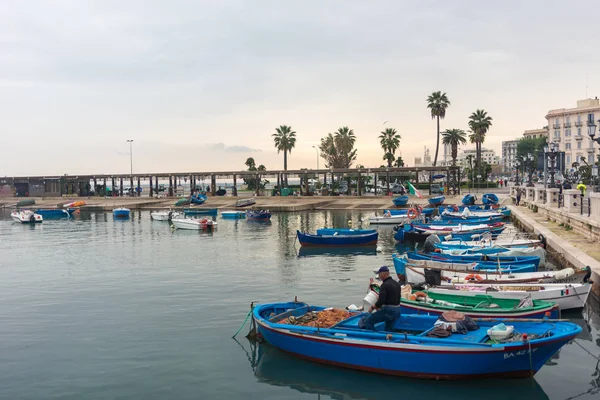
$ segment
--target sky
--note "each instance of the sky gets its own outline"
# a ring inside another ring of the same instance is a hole
[[[431,91],[444,91],[452,103],[440,128],[467,128],[468,116],[477,109],[485,109],[494,120],[484,145],[500,153],[501,141],[519,138],[524,130],[546,126],[545,114],[551,109],[575,106],[578,99],[600,95],[600,28],[594,15],[598,7],[595,1],[507,0],[501,2],[479,1],[324,0],[272,1],[93,0],[36,1],[6,0],[0,3],[0,176],[129,173],[130,163],[128,139],[132,139],[133,173],[243,170],[247,156],[270,169],[283,169],[283,156],[274,149],[272,135],[278,125],[290,125],[297,134],[297,143],[289,158],[289,168],[316,168],[319,139],[345,125],[353,129],[357,137],[358,163],[374,168],[384,163],[377,135],[387,127],[394,127],[401,135],[400,153],[409,166],[428,147],[435,151],[436,127],[425,104]]]

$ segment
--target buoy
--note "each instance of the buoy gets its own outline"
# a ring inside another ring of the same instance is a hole
[[[348,225],[351,226],[352,226],[352,220],[348,220]]]
[[[377,246],[376,251],[378,252],[382,252],[382,248],[379,246]]]

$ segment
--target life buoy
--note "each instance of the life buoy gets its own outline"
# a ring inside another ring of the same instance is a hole
[[[460,211],[459,210],[458,206],[454,205],[453,207],[453,211],[456,212]]]
[[[478,281],[482,281],[484,279],[479,275],[470,274],[465,277],[465,281],[474,281],[474,280]]]
[[[410,208],[407,213],[408,218],[410,219],[414,219],[418,216],[418,212],[414,208]]]

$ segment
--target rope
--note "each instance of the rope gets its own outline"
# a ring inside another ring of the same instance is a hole
[[[572,341],[575,343],[591,356],[595,359],[600,362],[600,357],[596,356],[593,354],[588,350],[584,347],[578,342],[575,340]]]
[[[239,333],[242,329],[246,323],[248,319],[252,313],[252,310],[250,310],[241,326],[240,327],[237,331],[232,337],[233,338],[235,338]]]

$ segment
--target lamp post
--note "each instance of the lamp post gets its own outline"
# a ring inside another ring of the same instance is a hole
[[[532,177],[533,172],[534,158],[533,154],[529,153],[528,152],[527,158],[529,162],[528,179],[527,187],[534,187],[535,185],[533,184]]]
[[[515,161],[515,167],[516,171],[515,184],[514,186],[519,186],[519,167],[521,163],[520,159],[521,158],[517,157],[517,161]]]
[[[593,119],[590,118],[588,121],[588,134],[591,140],[596,143],[600,144],[600,135],[599,137],[595,137],[596,133],[596,129],[597,125],[594,123]],[[599,125],[600,123],[600,118],[598,121]],[[598,171],[597,168],[596,171]],[[593,143],[592,144],[593,147]]]
[[[551,144],[545,146],[544,151],[548,161],[548,165],[550,168],[550,173],[551,179],[550,183],[548,187],[551,188],[556,188],[555,179],[556,155],[557,157],[556,150],[556,146],[554,142],[549,143]],[[543,178],[546,180],[546,177]]]
[[[311,146],[316,150],[317,160],[317,172],[316,174],[317,182],[318,184],[320,180],[319,177],[319,172],[318,174],[319,166],[319,151],[317,147],[315,146]]]
[[[126,141],[129,143],[130,151],[130,189],[129,189],[131,194],[129,195],[133,196],[137,191],[136,189],[134,192],[133,183],[133,177],[132,158],[132,144],[134,140],[132,139]]]

